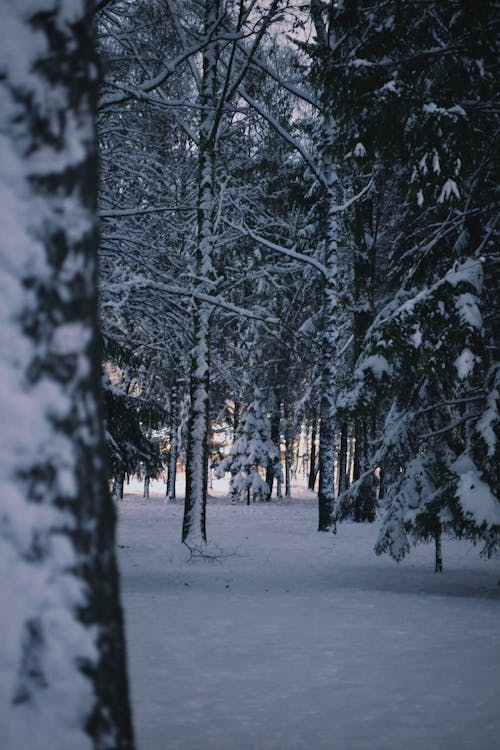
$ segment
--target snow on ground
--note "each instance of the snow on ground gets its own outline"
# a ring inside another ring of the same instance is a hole
[[[294,487],[294,502],[232,506],[222,497],[227,486],[216,480],[207,512],[208,535],[221,550],[220,560],[188,560],[188,550],[179,543],[183,502],[165,503],[163,485],[152,483],[151,500],[143,500],[139,494],[127,494],[120,506],[119,542],[134,714],[139,750],[486,750],[496,747],[500,730],[499,671],[500,663],[498,561],[483,561],[467,543],[444,541],[444,574],[433,574],[433,548],[420,545],[399,565],[372,552],[377,525],[342,524],[336,536],[316,532],[316,506],[311,493]],[[141,492],[139,483],[128,487],[128,492]]]

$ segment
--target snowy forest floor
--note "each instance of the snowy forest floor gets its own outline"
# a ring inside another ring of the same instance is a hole
[[[472,546],[452,540],[444,541],[444,574],[434,575],[432,546],[419,545],[401,565],[373,553],[377,525],[342,523],[336,536],[316,533],[316,505],[312,493],[295,486],[293,502],[233,506],[223,497],[227,486],[217,481],[207,511],[207,532],[222,554],[218,560],[189,559],[188,551],[180,542],[183,502],[163,503],[164,486],[152,482],[151,499],[142,500],[139,483],[131,484],[119,509],[119,547],[129,652],[129,665],[138,750],[488,750],[496,746],[500,732],[499,671],[500,662],[498,562],[481,560]]]

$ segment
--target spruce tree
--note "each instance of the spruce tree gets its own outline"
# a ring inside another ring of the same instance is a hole
[[[233,502],[242,501],[249,505],[251,501],[261,501],[268,500],[270,495],[270,487],[258,471],[272,465],[274,475],[279,481],[283,480],[279,453],[270,436],[270,425],[261,394],[257,393],[254,399],[246,408],[240,419],[235,439],[228,456],[222,460],[216,471],[217,477],[223,477],[226,472],[231,473],[231,495]]]
[[[354,383],[339,399],[340,408],[368,419],[382,403],[389,413],[380,437],[378,451],[364,477],[380,466],[385,487],[385,517],[376,549],[401,560],[415,541],[436,539],[436,570],[442,569],[441,535],[444,531],[482,543],[482,550],[490,555],[499,543],[500,507],[495,494],[498,483],[498,393],[495,384],[498,365],[493,337],[498,308],[493,286],[495,220],[494,175],[497,150],[490,143],[499,129],[494,109],[490,106],[494,93],[493,3],[483,2],[474,11],[469,3],[429,3],[425,6],[388,4],[377,18],[376,34],[386,31],[385,46],[358,50],[361,66],[385,75],[387,81],[366,94],[366,121],[378,117],[388,128],[370,141],[392,166],[392,206],[399,195],[400,209],[392,211],[389,280],[386,302],[367,331],[354,374]],[[344,514],[363,478],[339,501],[338,514]],[[384,133],[393,133],[391,142],[385,139]],[[383,48],[384,62],[378,56]]]

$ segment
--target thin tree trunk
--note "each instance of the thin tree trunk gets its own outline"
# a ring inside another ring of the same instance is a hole
[[[335,498],[334,485],[335,419],[337,329],[338,287],[337,237],[338,233],[338,221],[333,191],[337,179],[334,165],[325,160],[325,170],[331,187],[327,197],[328,217],[325,264],[329,274],[325,284],[323,310],[322,363],[319,452],[319,488],[318,495],[319,517],[318,531],[335,530],[335,523],[333,518]],[[327,134],[329,128],[325,127]]]
[[[322,339],[322,359],[323,357],[321,388],[319,452],[319,479],[318,502],[319,516],[318,531],[332,531],[335,527],[333,516],[335,499],[334,486],[335,419],[334,418],[336,371],[335,365],[336,341],[337,279],[331,268],[332,274],[326,285],[324,307],[324,322],[325,328]],[[336,265],[335,256],[335,250],[336,244],[333,240],[336,235],[336,230],[332,237],[332,245],[328,250],[329,266]],[[332,225],[336,226],[336,215],[332,214]]]
[[[282,482],[281,475],[276,476],[276,496],[279,501],[283,500],[282,499]]]
[[[169,501],[175,501],[176,497],[176,480],[178,449],[178,427],[179,415],[178,388],[174,385],[171,390],[170,399],[170,448],[167,475],[167,497]]]
[[[271,439],[280,454],[280,422],[281,406],[277,398],[275,401],[275,408],[272,413],[271,419],[270,434]],[[272,493],[275,476],[274,466],[270,464],[266,468],[266,478],[265,480],[269,487],[268,500],[270,500]]]
[[[376,485],[376,479],[373,474],[369,479],[364,480],[357,491],[354,499],[353,518],[354,522],[373,522],[375,519],[375,510],[377,498]],[[368,442],[366,432],[368,428],[365,420],[358,418],[354,422],[355,435],[353,473],[353,482],[358,481],[363,473],[367,470],[369,465],[368,448],[367,446]]]
[[[207,458],[206,474],[207,490],[207,497],[208,495],[208,490],[213,489],[212,472],[212,467],[211,469],[212,461],[213,435],[213,428],[212,423],[209,415],[208,426],[208,435]]]
[[[340,441],[338,464],[338,493],[339,495],[347,489],[347,463],[348,441],[348,424],[344,421],[341,426]]]
[[[120,472],[115,475],[113,479],[112,496],[114,501],[117,502],[123,500],[124,494],[124,490],[125,472]]]
[[[310,459],[309,469],[308,488],[312,491],[314,491],[316,481],[317,471],[316,450],[317,428],[317,415],[315,410],[313,415],[311,429]]]
[[[442,546],[442,529],[441,525],[439,521],[437,521],[434,535],[435,543],[435,572],[443,572]]]
[[[353,472],[354,451],[353,440],[348,437],[347,463],[346,472],[346,489],[349,489]]]
[[[291,481],[292,453],[291,441],[288,436],[285,440],[285,497],[291,497]]]
[[[239,423],[241,408],[241,403],[239,400],[235,400],[233,410],[232,430],[233,436],[233,443],[236,438],[236,435]]]
[[[209,355],[208,348],[210,309],[204,303],[197,312],[195,323],[195,347],[192,354],[191,377],[191,402],[188,426],[188,438],[186,456],[186,491],[182,537],[182,541],[195,546],[206,543],[206,510],[207,488],[208,444],[209,397]]]
[[[146,474],[144,478],[144,481],[143,496],[145,499],[149,499],[150,495],[150,477]]]
[[[363,450],[364,446],[362,443],[364,442],[363,427],[362,420],[358,417],[354,423],[354,445],[353,468],[353,482],[358,481],[361,475],[363,462]]]
[[[334,511],[335,495],[334,472],[336,373],[337,346],[339,257],[338,238],[338,207],[340,196],[337,168],[333,155],[333,145],[337,123],[326,107],[323,113],[322,134],[322,164],[325,183],[324,187],[326,215],[325,260],[326,275],[323,297],[323,331],[321,341],[321,391],[320,414],[319,459],[319,485],[318,498],[319,518],[318,531],[335,530]],[[320,47],[326,55],[335,43],[334,29],[327,28],[323,14],[325,7],[320,0],[311,0],[310,7],[312,20]]]
[[[190,384],[190,409],[186,457],[186,489],[182,541],[195,546],[206,544],[206,518],[209,418],[210,336],[210,324],[213,308],[207,302],[194,301],[194,346],[191,353]],[[200,96],[201,110],[199,138],[198,194],[197,203],[197,241],[196,264],[197,290],[208,294],[212,289],[214,282],[213,257],[214,253],[216,205],[215,196],[215,146],[214,113],[216,109],[217,63],[218,50],[216,42],[206,46],[203,52],[203,72]],[[205,4],[205,30],[208,35],[215,26],[220,8],[220,0],[207,0]]]

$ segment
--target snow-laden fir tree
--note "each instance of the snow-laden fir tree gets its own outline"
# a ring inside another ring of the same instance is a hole
[[[161,472],[162,464],[158,441],[151,437],[151,430],[161,427],[166,414],[160,407],[152,387],[148,387],[148,380],[154,380],[154,367],[151,366],[147,373],[137,370],[137,357],[135,362],[131,352],[113,342],[107,341],[103,378],[105,433],[109,474],[113,481],[113,499],[120,501],[123,497],[123,488],[125,477],[135,474],[143,474],[145,479],[154,478]]]
[[[240,419],[235,439],[228,456],[222,460],[216,471],[217,477],[223,477],[226,472],[231,474],[230,489],[232,501],[245,501],[248,505],[251,501],[261,501],[268,500],[270,496],[270,488],[258,469],[265,470],[268,466],[272,466],[274,475],[281,483],[283,479],[279,452],[270,436],[270,425],[265,404],[264,405],[261,393],[257,392],[253,401],[247,406]]]
[[[2,4],[0,39],[0,208],[2,215],[2,241],[0,247],[0,338],[1,361],[0,418],[5,429],[0,448],[0,542],[2,635],[0,639],[0,744],[4,750],[131,750],[133,743],[126,677],[125,648],[114,545],[114,510],[108,493],[100,396],[101,377],[96,294],[96,176],[94,107],[97,67],[90,24],[94,3],[77,0],[24,0]]]
[[[498,302],[493,281],[497,260],[494,247],[496,221],[494,176],[498,151],[490,142],[498,130],[498,117],[489,104],[494,95],[496,59],[490,31],[494,6],[486,1],[473,10],[470,4],[428,3],[425,9],[400,5],[401,14],[388,13],[372,22],[372,35],[384,34],[383,42],[372,47],[393,62],[383,66],[386,82],[379,80],[380,70],[369,50],[358,49],[362,64],[370,71],[375,87],[364,95],[377,119],[391,123],[396,149],[372,132],[365,142],[385,154],[399,180],[392,185],[400,197],[401,210],[394,215],[389,297],[366,334],[351,388],[343,394],[338,404],[352,414],[369,417],[382,403],[388,414],[370,470],[380,466],[385,490],[385,515],[376,549],[401,560],[414,542],[434,538],[436,545],[436,570],[442,569],[441,536],[443,531],[481,543],[483,553],[492,554],[500,541],[498,418],[498,354],[494,333],[498,318]],[[345,514],[357,485],[339,501],[338,515]]]

